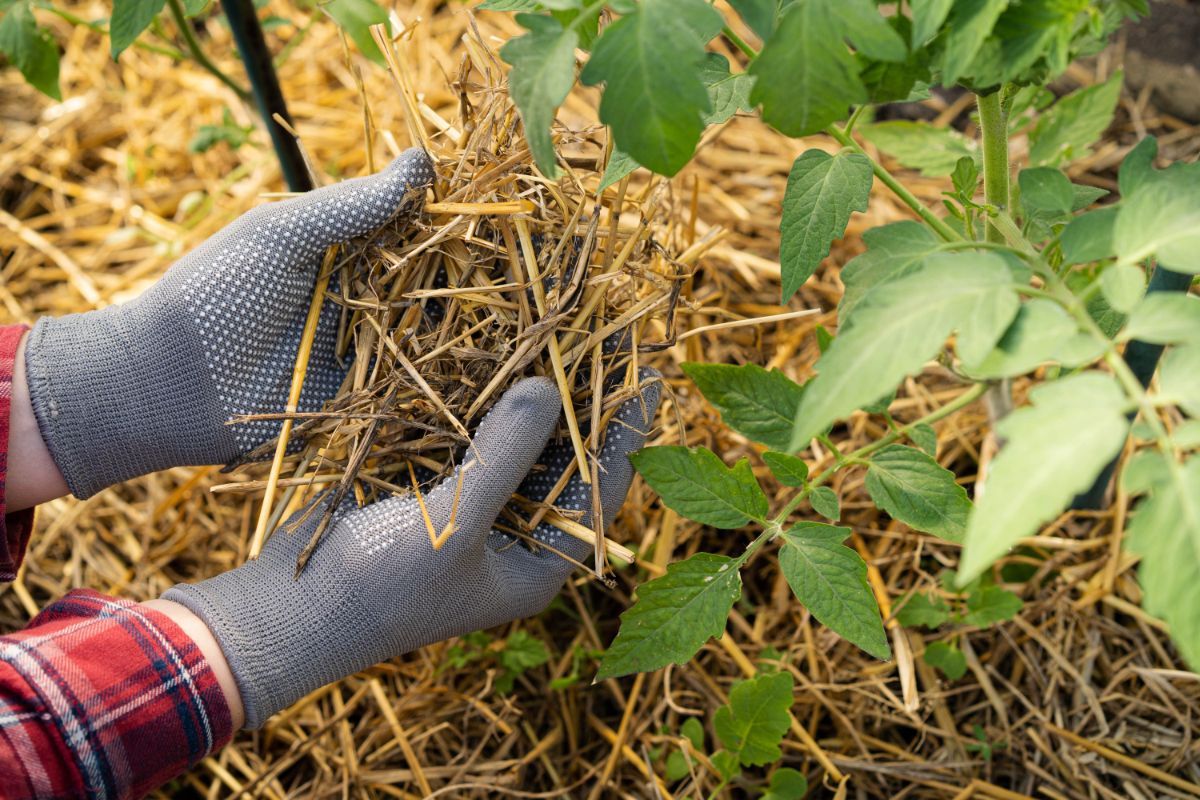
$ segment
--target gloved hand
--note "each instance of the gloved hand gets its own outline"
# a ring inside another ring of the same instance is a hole
[[[249,729],[261,726],[268,717],[321,686],[424,645],[535,614],[549,605],[574,565],[544,548],[536,552],[491,527],[513,492],[542,501],[574,457],[569,442],[546,446],[559,418],[561,399],[552,379],[530,377],[511,388],[482,421],[465,456],[460,492],[457,470],[424,498],[435,531],[440,533],[453,513],[454,532],[438,551],[434,551],[418,502],[413,495],[379,501],[362,508],[344,504],[299,578],[294,578],[297,558],[321,516],[315,512],[293,532],[283,528],[270,539],[257,560],[197,584],[175,586],[162,597],[187,607],[207,624],[220,645],[237,682]],[[657,406],[660,390],[653,371],[645,371],[640,395],[622,403],[606,431],[599,460],[601,505],[605,521],[611,519],[622,504],[634,472],[627,454],[641,447]],[[575,560],[583,561],[593,547],[544,523],[532,535]],[[585,511],[580,522],[590,526],[592,490],[575,475],[555,503],[558,508]],[[530,472],[538,462],[546,469]]]
[[[276,412],[285,409],[298,345],[319,267],[328,246],[372,232],[401,209],[418,209],[434,176],[432,165],[424,150],[408,149],[382,172],[250,210],[170,268],[161,280],[132,302],[87,313],[40,319],[27,340],[26,361],[31,401],[42,435],[71,492],[83,499],[114,483],[171,466],[224,463],[275,437],[281,423],[262,421],[230,427],[224,423],[234,415]],[[345,373],[334,353],[339,307],[328,301],[323,309],[298,409],[314,412],[338,390]]]

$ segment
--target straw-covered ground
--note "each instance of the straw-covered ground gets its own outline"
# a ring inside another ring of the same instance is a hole
[[[489,635],[433,646],[318,691],[159,792],[162,797],[707,797],[718,780],[702,755],[690,775],[667,784],[660,776],[687,716],[708,723],[732,685],[767,659],[793,672],[797,687],[783,763],[807,773],[814,797],[1144,798],[1200,796],[1200,684],[1172,650],[1161,624],[1142,613],[1131,558],[1119,554],[1119,513],[1068,514],[1028,544],[1028,581],[1008,586],[1025,600],[1018,618],[986,630],[956,629],[968,667],[963,678],[949,682],[919,658],[927,645],[950,634],[890,626],[896,659],[877,663],[815,623],[795,601],[770,556],[753,560],[726,633],[685,666],[591,686],[596,652],[611,640],[636,584],[693,552],[738,552],[741,538],[678,519],[638,481],[608,535],[638,553],[638,567],[617,567],[606,585],[581,568],[549,612]],[[805,379],[817,357],[816,327],[835,325],[839,266],[862,248],[857,232],[907,214],[879,190],[826,265],[787,307],[779,307],[777,215],[789,166],[801,149],[831,142],[786,140],[751,119],[736,119],[708,136],[696,161],[667,185],[640,178],[608,190],[604,212],[583,207],[604,142],[584,92],[563,109],[577,174],[560,187],[524,177],[509,196],[471,194],[440,201],[534,201],[533,217],[494,215],[472,228],[470,209],[437,207],[390,256],[404,258],[423,246],[473,292],[447,295],[434,265],[410,280],[367,266],[351,298],[373,290],[380,302],[347,309],[378,324],[439,397],[454,395],[448,357],[481,370],[450,411],[469,411],[501,364],[552,371],[549,338],[561,344],[566,379],[581,415],[590,415],[596,381],[586,382],[606,321],[637,318],[642,344],[678,342],[637,356],[662,371],[669,388],[655,437],[661,443],[705,444],[731,461],[753,447],[727,430],[678,370],[681,361],[754,362]],[[220,123],[224,107],[243,125],[253,118],[230,91],[197,66],[134,47],[115,66],[101,35],[62,23],[55,31],[67,43],[61,105],[33,93],[12,69],[0,74],[0,322],[92,309],[136,296],[180,255],[283,186],[263,134],[235,150],[223,144],[197,155],[187,149],[199,125]],[[478,145],[483,110],[505,107],[482,65],[513,24],[506,16],[481,14],[476,33],[462,4],[417,0],[399,11],[410,32],[396,49],[400,72],[348,59],[333,25],[286,3],[271,11],[291,21],[268,36],[275,47],[307,30],[279,71],[299,135],[322,179],[363,174],[422,138],[439,157],[442,174],[468,185],[454,158]],[[182,468],[105,491],[88,501],[61,500],[42,508],[25,569],[0,595],[0,627],[19,628],[45,603],[76,586],[142,599],[239,564],[250,550],[266,466],[228,474]],[[955,565],[956,548],[879,517],[853,474],[837,490],[885,611],[938,586],[938,572]],[[600,253],[554,338],[533,324],[576,288],[548,281],[529,293],[471,282],[468,265],[487,249],[533,254],[510,268],[557,259],[560,276],[576,247]],[[1195,157],[1200,131],[1154,110],[1147,95],[1126,93],[1116,125],[1074,178],[1114,188],[1113,167],[1140,134],[1156,132],[1167,157]],[[364,373],[361,395],[343,397],[344,410],[406,402],[444,449],[454,442],[454,426],[402,364],[387,385]],[[971,485],[983,459],[986,417],[977,404],[939,424],[939,460]],[[963,391],[950,376],[933,369],[906,384],[891,412],[902,421],[926,414]],[[442,316],[403,339],[399,299],[435,303],[457,326],[457,340]],[[236,74],[228,30],[213,20],[199,34],[218,62]],[[379,491],[406,487],[409,474],[376,459],[364,467],[368,485]],[[535,234],[570,227],[570,209],[601,223],[557,249]],[[345,467],[364,430],[325,421],[323,431],[342,437],[332,472]],[[514,677],[506,667],[532,637],[543,643],[548,659]],[[844,448],[876,435],[878,419],[861,416],[835,436]],[[929,112],[945,122],[967,123],[966,103],[927,102]],[[807,308],[820,313],[754,325],[695,329]],[[1069,75],[1069,82],[1088,83],[1112,69],[1119,53]],[[398,428],[390,448],[421,466],[412,431]],[[936,205],[942,182],[906,175],[917,195]],[[748,796],[765,773],[752,770],[722,796]],[[86,19],[105,16],[104,3],[71,8]],[[513,353],[530,340],[537,360],[518,364]],[[278,495],[285,496],[299,457],[291,457]],[[372,344],[355,343],[365,373]],[[617,244],[642,237],[624,262]],[[488,118],[496,133],[512,123]]]

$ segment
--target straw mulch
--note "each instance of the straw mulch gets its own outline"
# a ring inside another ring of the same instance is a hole
[[[1200,796],[1200,766],[1193,722],[1200,714],[1200,682],[1182,666],[1159,623],[1140,612],[1132,561],[1118,552],[1122,517],[1112,512],[1066,516],[1027,545],[1033,578],[1017,587],[1026,604],[1018,620],[985,631],[959,630],[969,672],[951,683],[923,664],[925,645],[948,634],[891,628],[896,660],[876,663],[819,626],[794,601],[768,552],[753,561],[726,635],[685,666],[590,687],[594,652],[610,641],[636,584],[696,551],[738,552],[743,537],[699,527],[664,510],[638,481],[608,535],[639,553],[639,566],[617,568],[610,588],[580,570],[551,611],[494,634],[485,651],[517,630],[545,641],[552,657],[500,693],[493,657],[454,667],[447,659],[456,643],[433,646],[319,691],[160,791],[161,797],[706,797],[717,782],[702,759],[693,775],[669,786],[657,778],[687,716],[709,720],[732,686],[766,657],[784,659],[799,685],[783,761],[809,775],[814,796],[966,798],[1140,798]],[[65,27],[64,104],[38,98],[11,70],[0,73],[0,320],[9,321],[89,309],[137,295],[179,256],[281,185],[263,136],[234,153],[224,146],[193,156],[185,147],[199,123],[217,123],[226,104],[244,124],[252,118],[211,75],[144,50],[131,50],[114,67],[99,36]],[[641,254],[653,269],[620,271],[628,301],[659,294],[677,276],[690,276],[674,320],[681,342],[643,359],[663,371],[669,387],[656,439],[707,445],[731,461],[754,448],[726,429],[677,369],[684,360],[760,363],[804,379],[816,358],[815,326],[835,324],[839,266],[860,249],[863,228],[907,216],[880,192],[822,271],[786,309],[779,306],[776,219],[790,161],[806,146],[833,147],[823,140],[787,141],[752,120],[736,120],[709,136],[696,162],[662,190],[660,250]],[[262,492],[210,492],[231,479],[210,469],[178,469],[134,481],[81,503],[65,499],[43,507],[25,569],[0,596],[0,626],[18,628],[42,605],[75,586],[137,598],[155,597],[177,580],[195,580],[239,564],[248,551]],[[319,174],[360,175],[413,141],[406,101],[387,74],[356,59],[347,67],[341,39],[319,20],[280,71],[299,132]],[[494,104],[482,74],[461,82],[471,23],[460,7],[426,1],[400,12],[413,34],[396,48],[420,105],[422,133],[442,156],[464,152],[462,103]],[[937,586],[937,573],[956,564],[956,549],[883,519],[867,502],[857,474],[837,484],[854,544],[869,558],[873,588],[889,607]],[[1128,97],[1112,134],[1079,169],[1078,179],[1111,186],[1113,165],[1141,132],[1157,132],[1171,157],[1196,155],[1199,131],[1154,111],[1147,97]],[[940,459],[970,484],[979,470],[986,423],[982,408],[975,406],[939,425]],[[906,384],[892,411],[902,421],[924,414],[963,391],[950,377],[933,369]],[[560,117],[578,136],[566,144],[593,162],[604,142],[592,131],[594,96],[580,91]],[[621,207],[617,230],[635,230],[654,191],[641,176],[630,183],[628,208],[609,190],[600,231]],[[822,313],[781,323],[721,329],[682,339],[688,329],[806,308]],[[879,419],[860,415],[836,433],[843,448],[879,434]],[[560,231],[586,191],[559,205],[549,184],[538,183],[539,208],[558,208],[553,224]],[[482,15],[481,42],[493,48],[512,28],[502,15]],[[227,31],[212,21],[202,34],[234,74]],[[645,342],[670,341],[664,308],[639,328]],[[457,306],[467,327],[500,310],[480,299]],[[422,284],[381,287],[382,296],[439,290],[427,270]],[[919,197],[936,204],[943,183],[909,175]],[[454,218],[431,215],[416,236],[427,237]],[[274,9],[303,28],[310,11]],[[948,119],[965,119],[966,108],[933,104]],[[996,745],[989,761],[978,752],[976,732]],[[704,241],[704,257],[681,263],[690,244]],[[262,466],[233,476],[235,483],[261,480]],[[95,3],[72,8],[86,18],[107,13]],[[371,147],[364,134],[363,107],[371,109]],[[726,797],[748,796],[747,783],[724,791]],[[809,461],[827,465],[828,453],[813,451]]]

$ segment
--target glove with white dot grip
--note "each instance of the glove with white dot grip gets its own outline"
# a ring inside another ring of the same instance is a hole
[[[561,555],[582,562],[593,547],[543,522],[531,535],[552,548],[532,548],[493,527],[514,491],[534,500],[543,500],[575,456],[569,442],[548,443],[559,419],[562,398],[550,378],[528,378],[512,387],[480,423],[462,466],[423,498],[435,532],[441,533],[453,517],[453,532],[436,551],[418,501],[413,494],[382,500],[358,509],[351,499],[341,507],[301,574],[295,577],[297,558],[321,518],[318,509],[292,531],[286,525],[272,536],[258,559],[200,583],[176,585],[163,598],[186,606],[206,623],[222,648],[239,687],[249,729],[261,726],[267,718],[320,686],[430,643],[537,614],[549,604],[575,566]],[[639,394],[621,404],[605,431],[598,460],[603,520],[610,520],[624,500],[634,472],[627,455],[642,446],[660,399],[656,372],[641,372]],[[567,512],[582,511],[582,524],[592,525],[592,489],[574,475],[554,504]]]
[[[82,499],[121,481],[167,467],[225,463],[276,437],[281,423],[272,420],[227,427],[232,416],[283,411],[290,389],[293,367],[317,274],[328,246],[373,232],[399,211],[417,211],[435,174],[426,152],[416,148],[406,151],[380,173],[316,190],[286,201],[264,205],[247,212],[171,267],[161,280],[133,301],[95,311],[39,320],[25,346],[30,395],[42,436],[73,494]],[[315,411],[336,393],[346,373],[335,353],[339,306],[328,300],[322,310],[298,410]]]

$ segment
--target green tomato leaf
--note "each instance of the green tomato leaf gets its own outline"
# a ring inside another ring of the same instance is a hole
[[[1126,155],[1119,168],[1118,177],[1118,186],[1121,197],[1131,197],[1140,186],[1155,179],[1156,171],[1153,165],[1158,153],[1158,147],[1156,137],[1152,136],[1146,136],[1138,142]]]
[[[890,280],[902,277],[918,269],[925,257],[936,250],[941,241],[928,227],[918,222],[906,220],[869,229],[862,235],[868,251],[849,261],[841,270],[840,277],[845,287],[839,307],[839,324],[847,326],[853,310],[867,293],[876,286]]]
[[[1006,7],[1008,0],[959,0],[954,3],[945,28],[947,36],[939,63],[942,75],[941,82],[948,87],[953,84],[962,76],[968,74],[971,66],[979,52],[982,44],[991,32],[1001,13]]]
[[[911,42],[914,48],[924,45],[936,34],[949,13],[953,5],[953,0],[911,0],[911,9],[913,25]]]
[[[1030,134],[1030,163],[1036,166],[1056,166],[1083,158],[1090,153],[1090,148],[1100,137],[1110,123],[1119,97],[1123,74],[1118,70],[1107,81],[1066,95],[1040,116]]]
[[[873,501],[893,518],[917,530],[927,532],[953,542],[961,542],[966,530],[966,525],[972,506],[964,488],[956,483],[954,474],[939,465],[932,457],[917,449],[899,445],[890,445],[872,456],[865,481],[866,488]]]
[[[926,361],[938,352],[951,332],[958,329],[957,348],[967,363],[981,359],[999,340],[1021,305],[1011,285],[1013,276],[1004,260],[990,252],[928,255],[913,273],[878,286],[864,298],[851,319],[818,362],[819,375],[808,383],[798,411],[790,451],[798,450],[828,425],[892,390],[905,376],[919,371]]]
[[[617,636],[603,658],[596,681],[654,670],[672,663],[681,664],[691,659],[707,640],[723,633],[729,612],[741,593],[739,563],[734,559],[707,553],[699,553],[686,560],[670,564],[665,575],[638,587],[635,604],[621,615],[621,626]]]
[[[740,765],[737,755],[726,750],[720,750],[711,755],[710,759],[719,776],[726,781],[730,781],[740,773]]]
[[[597,190],[601,192],[622,180],[641,166],[633,158],[619,150],[614,148],[611,154],[607,165]]]
[[[962,620],[967,624],[985,628],[995,623],[1012,619],[1023,607],[1023,603],[1019,596],[1003,588],[987,584],[968,594],[967,603],[968,612]]]
[[[893,157],[904,167],[919,170],[924,176],[937,177],[949,175],[955,170],[960,159],[966,157],[977,163],[981,156],[975,143],[953,129],[934,126],[923,122],[903,120],[894,120],[862,126],[858,128],[864,137],[882,151]]]
[[[767,789],[759,800],[802,800],[808,791],[808,784],[804,774],[794,769],[786,767],[781,767],[772,774]]]
[[[1108,258],[1114,255],[1113,232],[1120,208],[1115,205],[1090,211],[1074,218],[1063,230],[1060,241],[1064,260],[1067,264],[1081,264]]]
[[[620,148],[641,164],[664,175],[673,176],[690,159],[704,127],[703,116],[712,110],[709,96],[699,71],[705,56],[706,35],[714,26],[718,32],[723,24],[720,16],[705,0],[642,0],[634,11],[609,24],[597,41],[579,80],[588,85],[606,84],[600,107],[600,120],[609,125]]]
[[[829,252],[833,241],[843,236],[852,211],[866,211],[873,178],[870,161],[862,154],[841,152],[833,156],[814,148],[805,152],[795,160],[790,172],[782,208],[780,249],[782,278],[782,302],[786,302],[813,273]]]
[[[1158,344],[1174,344],[1200,341],[1200,297],[1186,293],[1170,292],[1155,292],[1147,294],[1135,305],[1121,334],[1121,340],[1137,340]]]
[[[1047,167],[1036,167],[1020,171],[1018,178],[1018,184],[1020,191],[1020,201],[1027,218],[1039,215],[1062,215],[1070,212],[1074,203],[1074,191],[1068,177],[1058,169]]]
[[[780,566],[789,585],[798,599],[818,621],[876,658],[889,659],[891,652],[875,598],[867,582],[867,567],[857,552],[841,543],[849,534],[851,529],[812,522],[802,522],[781,534],[783,545],[779,557]]]
[[[865,102],[868,94],[858,75],[858,65],[844,44],[845,30],[839,0],[798,0],[787,7],[774,32],[748,70],[757,79],[749,97],[754,106],[762,105],[762,119],[787,136],[804,136],[818,132],[845,115],[850,105]]]
[[[629,456],[633,465],[667,506],[684,516],[714,527],[729,529],[741,527],[752,519],[761,520],[767,513],[768,501],[755,479],[747,459],[741,459],[731,470],[712,452],[703,448],[691,449],[679,446],[647,447]]]
[[[111,55],[115,61],[123,51],[128,48],[149,25],[165,5],[165,0],[113,0],[113,8],[109,27]]]
[[[1145,293],[1146,287],[1146,278],[1142,269],[1133,265],[1117,264],[1104,270],[1100,278],[1103,295],[1113,309],[1123,313],[1129,313],[1137,304]]]
[[[938,642],[930,643],[926,648],[923,658],[928,665],[939,670],[950,680],[957,680],[963,677],[967,670],[966,658],[961,651],[944,642]]]
[[[959,586],[969,583],[1020,539],[1034,534],[1039,526],[1059,515],[1075,495],[1089,488],[1101,470],[1118,454],[1129,430],[1124,393],[1110,375],[1091,370],[1039,386],[1029,393],[1032,405],[1014,411],[997,425],[997,433],[1007,442],[992,464],[986,490],[969,522],[958,578]]]
[[[747,437],[777,450],[785,449],[789,443],[796,412],[802,393],[802,388],[778,370],[768,371],[753,363],[740,366],[687,362],[682,369],[697,386],[708,401],[720,412],[725,423],[731,428]]]
[[[879,12],[873,0],[843,0],[839,10],[846,32],[846,36],[858,52],[872,59],[890,62],[900,62],[905,60],[908,54],[906,42]]]
[[[785,453],[768,451],[763,454],[764,461],[776,479],[785,486],[800,487],[805,485],[809,475],[807,464],[799,458]]]
[[[350,37],[365,57],[380,65],[385,65],[385,59],[370,31],[370,27],[377,24],[388,24],[388,12],[373,0],[330,0],[321,6]]]
[[[1055,360],[1063,346],[1078,330],[1076,323],[1057,302],[1040,298],[1035,298],[1022,304],[1013,322],[993,350],[978,363],[964,366],[964,371],[973,377],[992,378],[1015,376],[1030,372],[1042,363]]]
[[[1194,670],[1200,668],[1200,458],[1193,457],[1183,465],[1165,471],[1165,480],[1152,488],[1150,496],[1139,504],[1127,530],[1127,544],[1130,550],[1141,557],[1138,575],[1144,595],[1143,605],[1146,611],[1162,619],[1169,625],[1171,636],[1188,665]]]
[[[808,498],[811,506],[819,515],[836,522],[840,516],[840,501],[836,493],[830,487],[820,486],[813,489]]]
[[[695,717],[688,717],[681,726],[680,732],[691,744],[698,751],[703,752],[705,748],[705,735],[703,726],[699,719]]]
[[[1159,450],[1139,450],[1132,455],[1123,467],[1120,478],[1121,484],[1127,493],[1134,496],[1147,493],[1171,480],[1170,464]]]
[[[59,73],[60,59],[58,47],[49,31],[38,25],[28,2],[19,2],[9,7],[0,23],[0,52],[20,71],[27,82],[37,90],[56,100],[62,99],[59,83]]]
[[[501,57],[513,66],[509,76],[510,93],[521,114],[531,152],[541,172],[553,180],[562,173],[557,164],[551,134],[551,127],[556,112],[574,84],[575,49],[579,40],[573,27],[564,28],[553,16],[518,14],[517,21],[528,29],[529,33],[509,41],[500,50]],[[609,176],[606,170],[601,189]],[[608,169],[617,158],[615,151]],[[635,162],[629,171],[637,167]]]
[[[781,742],[790,725],[789,710],[793,702],[794,680],[789,672],[762,673],[753,678],[739,682],[731,688],[729,704],[719,707],[713,717],[713,728],[721,743],[731,752],[736,754],[740,763],[745,766],[759,766],[775,762],[782,757]]]
[[[1200,185],[1193,180],[1169,180],[1162,179],[1141,185],[1136,192],[1122,203],[1113,232],[1113,245],[1121,264],[1136,264],[1156,254],[1161,265],[1174,271],[1194,274],[1200,272]]]
[[[938,628],[950,618],[950,609],[945,600],[940,597],[931,598],[921,594],[914,594],[896,614],[896,618],[899,623],[907,627],[923,626],[931,630]]]
[[[1200,343],[1195,343],[1173,347],[1168,351],[1160,366],[1159,381],[1159,396],[1177,405],[1194,418],[1200,417]]]
[[[751,112],[754,107],[750,104],[749,95],[754,79],[747,73],[731,73],[728,60],[722,55],[710,52],[706,54],[700,70],[701,79],[706,87],[710,98],[711,111],[703,117],[706,124],[717,124],[725,122],[740,111]]]
[[[780,12],[781,0],[729,0],[730,4],[742,19],[761,40],[766,41],[773,32]]]
[[[929,424],[921,423],[914,426],[909,432],[909,437],[912,442],[923,451],[931,456],[936,457],[938,444],[935,430]]]

